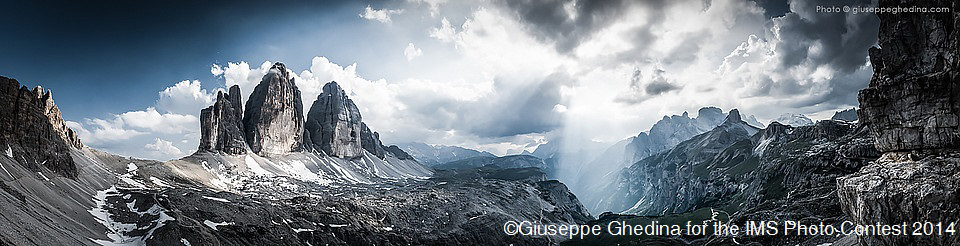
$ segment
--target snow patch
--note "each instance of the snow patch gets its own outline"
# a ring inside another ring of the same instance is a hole
[[[182,237],[180,241],[183,245],[188,246],[192,246],[189,241],[183,238]]]
[[[125,223],[113,220],[110,209],[123,209],[118,207],[113,207],[107,203],[107,199],[114,197],[120,197],[120,193],[115,185],[103,190],[98,191],[93,198],[95,206],[88,211],[95,219],[99,223],[107,228],[106,234],[110,241],[91,239],[94,243],[102,245],[146,245],[146,240],[151,237],[156,230],[166,224],[166,222],[175,220],[174,218],[165,213],[164,209],[156,204],[142,212],[135,208],[134,202],[127,203],[125,207],[128,212],[136,213],[142,217],[146,215],[159,217],[149,225],[153,225],[145,235],[141,236],[132,236],[126,235],[134,230],[143,228],[138,227],[137,223]]]
[[[215,201],[227,203],[228,203],[232,202],[226,199],[214,197],[204,196],[202,196],[202,198]]]
[[[754,154],[758,156],[762,156],[763,152],[767,149],[774,139],[772,138],[768,138],[760,141],[760,142],[754,150]]]
[[[158,186],[167,188],[171,188],[173,187],[162,180],[158,178],[154,177],[150,177],[150,181],[154,184]]]
[[[14,158],[13,156],[13,152],[11,147],[12,146],[8,145],[8,148],[5,153],[7,157],[12,158],[10,159]]]
[[[267,176],[271,174],[271,173],[262,168],[258,162],[252,157],[252,156],[248,155],[245,158],[245,164],[246,164],[249,171],[257,175],[262,175]]]
[[[51,183],[49,184],[53,184],[53,182],[51,182],[51,180],[41,172],[36,172],[46,181]]]
[[[234,225],[234,223],[230,222],[220,222],[220,223],[209,221],[211,220],[204,220],[203,224],[213,229],[214,230],[218,230],[217,226]]]
[[[306,232],[311,232],[315,231],[314,229],[298,228],[292,228],[292,229],[295,233]]]
[[[14,178],[7,169],[3,166],[2,162],[0,162],[0,169],[4,169],[3,170],[9,177]]]

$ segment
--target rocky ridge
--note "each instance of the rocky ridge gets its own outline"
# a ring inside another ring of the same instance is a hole
[[[694,118],[689,117],[688,113],[684,112],[682,115],[666,116],[651,127],[649,131],[638,134],[627,147],[624,163],[631,164],[646,157],[671,148],[684,141],[692,137],[708,131],[724,122],[725,115],[719,108],[713,107],[705,107],[698,110],[698,115]]]
[[[595,159],[586,164],[579,170],[576,179],[568,182],[584,201],[599,201],[606,193],[593,191],[603,189],[612,184],[621,170],[649,156],[671,149],[680,143],[700,134],[707,132],[724,122],[726,116],[721,109],[714,107],[704,107],[699,109],[696,117],[691,118],[686,111],[681,115],[665,116],[647,131],[621,141],[608,148]],[[590,210],[598,213],[603,211],[598,204],[587,203]]]
[[[53,100],[50,90],[45,91],[39,86],[31,90],[25,86],[21,86],[17,80],[5,77],[0,77],[0,147],[4,154],[35,171],[39,171],[41,167],[48,168],[61,175],[68,177],[76,177],[78,173],[78,168],[70,155],[70,150],[84,148],[77,134],[66,126],[59,109]]]
[[[858,121],[858,117],[857,112],[859,111],[855,108],[852,108],[844,110],[838,111],[831,117],[831,120],[841,121],[852,122],[856,122]]]
[[[742,121],[739,111],[734,108],[727,116],[721,124],[711,130],[687,140],[668,150],[645,158],[618,172],[613,181],[600,188],[602,196],[594,196],[585,202],[595,211],[613,211],[655,216],[672,213],[684,212],[698,206],[700,194],[693,194],[704,192],[703,177],[699,178],[691,177],[694,167],[701,166],[729,146],[753,135],[758,129]]]

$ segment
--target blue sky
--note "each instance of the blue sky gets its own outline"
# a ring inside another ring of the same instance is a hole
[[[262,63],[282,61],[295,73],[306,106],[323,83],[336,79],[357,103],[366,122],[388,143],[413,141],[469,147],[501,154],[518,153],[559,137],[577,144],[610,144],[648,129],[661,116],[695,111],[702,106],[736,108],[765,122],[784,113],[803,113],[815,119],[829,118],[834,111],[856,106],[856,91],[865,86],[872,73],[865,50],[876,43],[877,18],[868,14],[816,13],[814,1],[733,0],[729,1],[620,1],[616,0],[498,1],[409,0],[405,1],[247,1],[183,3],[135,2],[0,3],[1,8],[14,10],[0,17],[0,75],[18,79],[22,84],[52,89],[58,106],[88,146],[124,155],[163,160],[182,157],[195,151],[199,135],[198,110],[209,105],[217,90],[236,84],[247,94],[265,73]],[[870,5],[869,1],[831,1],[835,5]]]

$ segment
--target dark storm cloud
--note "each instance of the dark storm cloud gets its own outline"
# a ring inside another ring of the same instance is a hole
[[[814,66],[827,65],[844,73],[850,73],[862,66],[866,61],[868,48],[876,43],[879,27],[879,20],[874,14],[816,13],[816,6],[825,4],[805,1],[792,1],[794,10],[806,12],[802,15],[797,13],[789,13],[778,20],[783,43],[777,46],[777,52],[782,54],[782,62],[786,67],[795,66],[807,61],[812,62]],[[826,4],[832,6],[870,6],[870,1],[831,1]],[[815,54],[811,53],[815,47],[822,49]],[[819,42],[819,46],[813,46]]]
[[[534,0],[523,0],[513,1],[505,0],[500,3],[512,11],[525,26],[527,30],[539,38],[556,42],[556,49],[561,52],[568,52],[599,30],[621,17],[625,12],[631,1],[617,0],[548,0],[544,1]],[[664,1],[651,1],[647,4],[662,4]],[[564,6],[572,6],[572,12],[567,10]]]
[[[416,93],[402,94],[397,98],[407,106],[407,117],[418,118],[418,123],[426,128],[439,131],[454,130],[464,134],[488,138],[499,138],[532,133],[545,133],[556,129],[562,124],[563,113],[555,109],[556,105],[564,103],[560,87],[573,85],[575,80],[565,73],[555,73],[530,83],[520,83],[501,78],[495,79],[493,93],[474,101],[464,101],[453,97],[437,96],[426,96]]]
[[[694,60],[701,47],[701,43],[706,41],[709,36],[706,32],[692,35],[683,39],[682,43],[669,52],[669,55],[661,57],[651,57],[649,49],[651,45],[658,41],[658,34],[654,33],[655,27],[659,27],[663,26],[666,19],[666,11],[662,10],[672,4],[680,1],[636,1],[638,7],[648,9],[644,14],[646,20],[644,25],[633,27],[628,38],[633,47],[628,50],[618,53],[617,58],[612,62],[623,63],[654,60],[658,60],[667,65],[675,63],[684,63]],[[709,0],[701,1],[703,7],[696,11],[706,11],[712,6]]]
[[[650,77],[648,78],[644,78],[643,73],[639,68],[636,68],[631,76],[629,89],[626,93],[622,94],[615,99],[615,101],[628,104],[638,104],[653,97],[677,90],[682,89],[683,88],[670,80],[666,75],[666,71],[659,68],[654,69]]]
[[[574,82],[567,74],[556,73],[544,78],[541,82],[528,85],[523,88],[513,88],[509,93],[495,96],[489,104],[478,105],[477,110],[467,112],[480,112],[474,115],[464,117],[462,124],[467,126],[470,132],[482,137],[503,137],[523,134],[548,132],[558,128],[562,123],[563,113],[555,110],[555,105],[563,103],[560,90],[563,85],[570,85]]]
[[[808,1],[792,1],[791,6],[792,12],[774,19],[771,23],[778,32],[779,37],[775,52],[779,57],[779,65],[773,72],[778,73],[800,68],[811,71],[826,67],[835,72],[823,83],[810,83],[807,78],[801,77],[794,79],[790,78],[776,82],[767,77],[762,77],[760,86],[753,91],[753,96],[795,97],[799,99],[788,104],[792,107],[807,107],[822,104],[848,105],[855,104],[857,92],[869,82],[870,69],[863,67],[867,60],[867,50],[877,42],[879,19],[873,14],[831,13],[816,13],[816,5],[827,6],[871,6],[870,1],[834,1],[827,3]]]
[[[644,91],[650,96],[663,94],[675,90],[680,89],[680,87],[675,85],[669,81],[665,75],[665,71],[661,69],[655,69],[653,75],[644,87]],[[637,78],[635,77],[631,85],[633,87],[638,87],[641,85],[637,82]]]

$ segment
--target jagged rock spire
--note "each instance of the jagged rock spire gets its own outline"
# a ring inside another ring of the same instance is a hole
[[[303,109],[300,92],[292,78],[283,64],[278,62],[274,64],[249,96],[242,119],[245,139],[251,151],[258,154],[281,154],[303,150],[304,136],[304,127]]]
[[[247,146],[245,142],[242,120],[243,111],[240,102],[240,91],[239,86],[233,85],[227,94],[219,90],[215,104],[201,111],[200,119],[201,123],[201,137],[198,151],[207,151],[218,152],[237,155],[246,153]]]
[[[323,88],[321,93],[311,107],[307,117],[306,129],[311,138],[310,142],[314,148],[321,150],[328,155],[346,158],[362,156],[364,150],[380,158],[384,158],[386,153],[385,148],[379,139],[379,134],[370,130],[362,120],[359,110],[352,100],[348,97],[342,88],[335,82],[328,82]]]
[[[362,146],[360,136],[362,129],[362,120],[359,110],[351,99],[349,99],[343,89],[335,82],[330,82],[323,86],[321,93],[311,107],[307,115],[306,130],[311,137],[310,142],[314,148],[320,150],[329,155],[340,157],[354,157],[362,155]]]

